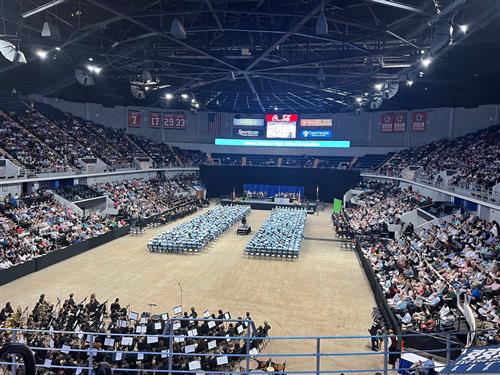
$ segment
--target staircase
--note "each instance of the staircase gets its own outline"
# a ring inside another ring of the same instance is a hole
[[[146,150],[139,146],[136,142],[130,135],[126,134],[125,133],[125,138],[139,150],[143,153],[145,157],[150,157]]]
[[[313,162],[313,164],[312,168],[316,168],[314,169],[318,168],[318,167],[320,160],[321,159],[315,158]]]
[[[213,161],[211,153],[206,153],[207,158],[207,162],[209,165],[213,165]]]
[[[349,165],[348,169],[352,169],[352,168],[356,163],[358,159],[358,156],[355,156],[351,161],[349,164]]]
[[[243,156],[241,160],[241,164],[242,166],[246,166],[247,164],[247,160],[246,156]]]
[[[279,157],[277,161],[277,166],[280,167],[281,167],[282,163],[282,157]]]
[[[169,144],[168,147],[170,151],[174,156],[176,160],[180,167],[183,167],[184,165],[184,164],[181,160],[177,153],[175,151]]]

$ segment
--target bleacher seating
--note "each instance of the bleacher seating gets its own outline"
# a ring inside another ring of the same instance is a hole
[[[61,187],[55,190],[55,193],[59,195],[68,201],[73,202],[88,199],[96,198],[102,196],[102,194],[93,189],[87,185],[74,185],[72,186]]]
[[[394,154],[393,152],[386,154],[367,154],[358,158],[352,167],[352,169],[371,170],[375,170]]]

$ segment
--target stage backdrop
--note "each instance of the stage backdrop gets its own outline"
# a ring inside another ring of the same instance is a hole
[[[346,191],[355,186],[360,180],[360,171],[328,169],[298,168],[270,167],[230,166],[217,166],[201,165],[200,170],[201,178],[207,188],[207,193],[208,197],[231,197],[234,188],[238,196],[243,195],[243,184],[258,184],[304,186],[306,199],[314,201],[316,198],[316,188],[319,187],[319,199],[326,202],[332,202],[334,198],[341,199]]]

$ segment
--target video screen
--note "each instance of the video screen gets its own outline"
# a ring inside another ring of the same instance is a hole
[[[275,139],[296,139],[296,125],[287,123],[267,123],[266,138]]]
[[[267,125],[266,130],[266,138],[271,139],[294,139],[297,137],[296,128],[298,117],[296,114],[266,114],[266,121]]]

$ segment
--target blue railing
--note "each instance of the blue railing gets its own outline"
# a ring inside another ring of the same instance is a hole
[[[75,366],[56,365],[46,361],[42,363],[38,360],[36,367],[42,369],[72,369],[78,375],[86,372],[90,375],[97,365],[94,357],[107,354],[113,357],[110,363],[113,368],[121,372],[164,373],[193,374],[203,372],[214,374],[257,374],[270,372],[269,367],[277,367],[287,374],[329,374],[346,373],[373,374],[377,372],[385,374],[402,370],[390,368],[389,359],[391,355],[402,356],[401,364],[408,354],[427,356],[433,353],[444,353],[442,348],[437,349],[427,348],[423,351],[402,352],[389,350],[389,336],[373,336],[379,340],[381,345],[381,351],[351,351],[340,348],[345,347],[366,347],[371,340],[372,336],[291,336],[257,337],[255,327],[252,321],[241,321],[229,319],[209,319],[215,322],[221,322],[226,325],[231,322],[248,323],[241,336],[199,336],[174,334],[173,325],[183,320],[201,321],[205,319],[179,318],[168,319],[162,334],[157,335],[68,331],[23,329],[17,328],[0,328],[1,337],[10,336],[12,342],[28,342],[26,338],[35,335],[47,343],[55,335],[71,337],[80,337],[81,343],[88,343],[88,347],[52,347],[48,344],[44,346],[28,346],[41,359],[40,353],[83,353],[83,360]],[[99,336],[114,338],[130,337],[132,341],[143,337],[168,343],[168,347],[163,350],[137,351],[121,348],[103,349],[95,346],[95,339]],[[458,332],[449,332],[437,334],[420,334],[402,335],[397,338],[404,341],[413,337],[439,337],[446,341],[445,356],[440,357],[436,364],[436,369],[443,369],[443,373],[447,373],[452,365],[453,338]],[[189,340],[193,343],[200,340],[211,341],[223,341],[210,349],[199,353],[194,347],[182,352],[174,350],[174,342]],[[243,342],[244,353],[224,352],[222,348],[228,343]],[[148,355],[164,358],[162,365],[145,367],[141,364]],[[12,374],[22,363],[16,362],[14,357],[10,361],[5,358],[0,358],[0,365],[10,365]],[[126,368],[121,365],[124,356],[136,358],[137,368]],[[186,368],[179,368],[174,365],[184,360]],[[207,367],[205,359],[210,359],[215,366]],[[291,352],[293,347],[299,348],[296,353]]]

